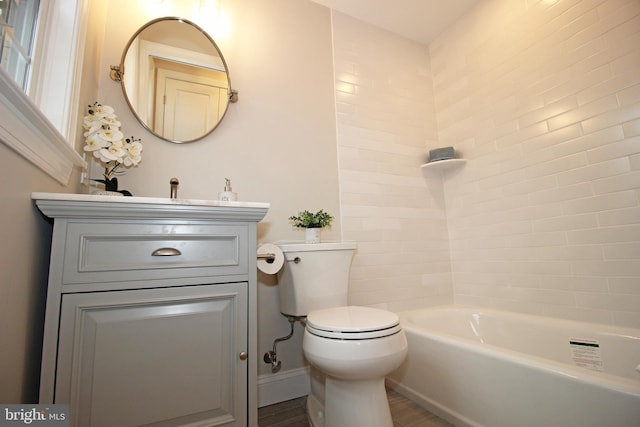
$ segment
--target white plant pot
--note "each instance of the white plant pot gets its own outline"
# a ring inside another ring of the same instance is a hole
[[[309,228],[305,229],[305,243],[320,243],[320,236],[321,228]]]
[[[102,190],[96,190],[92,191],[93,196],[94,195],[111,196],[121,197],[125,197],[123,196],[125,195],[119,192],[110,191]]]

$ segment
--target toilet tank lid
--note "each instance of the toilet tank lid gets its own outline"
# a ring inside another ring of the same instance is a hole
[[[328,331],[355,332],[363,332],[379,330],[391,328],[399,324],[399,319],[398,315],[392,312],[384,310],[367,307],[355,306],[345,306],[319,310],[315,310],[309,313],[307,317],[307,324],[316,329]]]
[[[335,250],[355,250],[357,246],[356,241],[329,241],[317,243],[305,243],[302,241],[279,241],[274,243],[277,246],[284,252],[299,252],[312,251]]]

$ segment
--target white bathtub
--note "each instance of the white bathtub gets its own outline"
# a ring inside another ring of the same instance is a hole
[[[514,427],[627,427],[640,427],[640,329],[621,328],[469,307],[445,306],[401,313],[401,321],[408,340],[409,352],[405,365],[388,377],[389,385],[426,408],[459,426]]]

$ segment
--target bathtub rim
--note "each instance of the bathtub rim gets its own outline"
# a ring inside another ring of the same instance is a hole
[[[637,381],[608,373],[578,367],[539,356],[529,354],[503,347],[472,340],[467,338],[444,332],[426,331],[407,320],[408,317],[420,313],[451,310],[478,313],[496,314],[531,320],[548,324],[553,321],[560,321],[574,326],[578,329],[583,329],[591,325],[599,330],[620,335],[619,331],[633,332],[633,339],[640,339],[640,329],[613,326],[604,324],[577,321],[509,311],[475,306],[455,304],[448,304],[398,312],[402,328],[406,334],[415,334],[459,348],[520,365],[539,369],[545,372],[562,376],[571,380],[584,382],[588,384],[611,389],[621,393],[630,395],[640,398],[640,372]],[[411,344],[408,351],[411,353]]]
[[[402,316],[430,311],[471,311],[482,314],[483,313],[491,314],[493,313],[531,320],[535,322],[547,323],[559,321],[576,327],[576,329],[584,329],[584,326],[590,326],[598,329],[606,333],[621,335],[627,334],[619,334],[619,331],[624,331],[631,335],[636,339],[640,340],[640,328],[634,328],[594,322],[581,321],[530,313],[515,312],[509,310],[462,304],[447,304],[414,309],[397,311],[396,314]]]

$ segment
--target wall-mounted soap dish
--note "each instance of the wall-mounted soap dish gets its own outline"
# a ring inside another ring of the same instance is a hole
[[[446,171],[454,169],[460,167],[468,161],[465,159],[449,159],[443,160],[435,161],[423,164],[421,167],[423,170],[431,172],[432,171]]]

